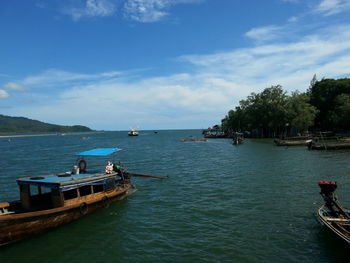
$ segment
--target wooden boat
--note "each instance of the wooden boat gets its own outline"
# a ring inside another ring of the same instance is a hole
[[[309,150],[335,150],[350,149],[350,142],[343,142],[340,140],[337,142],[320,142],[318,143],[313,140],[309,140],[307,143],[307,146]]]
[[[274,143],[278,146],[305,146],[307,145],[307,141],[312,138],[309,136],[297,136],[295,137],[288,137],[276,138],[274,139]]]
[[[244,136],[243,133],[236,132],[234,133],[233,142],[232,141],[233,145],[239,145],[243,143],[244,139],[243,140]]]
[[[45,232],[60,225],[65,224],[91,213],[101,208],[106,207],[111,203],[122,199],[136,191],[130,179],[131,173],[126,172],[122,167],[109,163],[104,172],[98,173],[92,173],[88,171],[86,162],[83,156],[106,156],[121,150],[116,148],[99,148],[77,154],[79,157],[75,166],[72,172],[42,176],[26,177],[17,179],[20,193],[20,200],[18,201],[0,203],[0,245],[2,245],[23,239],[38,234]]]
[[[139,134],[139,133],[136,129],[132,128],[134,129],[131,129],[128,133],[129,136],[138,136]]]
[[[320,195],[321,194],[325,202],[325,204],[318,209],[317,213],[317,217],[321,223],[321,224],[325,226],[331,231],[343,240],[348,243],[350,243],[350,214],[348,210],[343,207],[338,203],[338,199],[334,192],[337,187],[336,182],[322,181],[318,183],[321,189]]]
[[[186,138],[181,140],[183,142],[205,142],[208,140],[205,138]]]
[[[283,140],[275,139],[274,142],[277,146],[306,146],[307,143],[306,140],[294,141]]]

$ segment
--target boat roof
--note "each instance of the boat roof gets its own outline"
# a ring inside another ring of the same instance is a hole
[[[95,148],[97,149],[93,149],[86,151],[81,152],[76,154],[78,156],[107,156],[121,150],[122,149],[116,148]]]
[[[115,174],[93,173],[95,174],[88,173],[76,174],[64,173],[66,174],[55,174],[43,176],[27,177],[17,179],[17,183],[20,185],[30,184],[31,185],[39,185],[44,187],[53,188],[62,188],[63,191],[79,187],[80,186],[90,184],[98,184],[105,180],[110,178],[115,177]]]

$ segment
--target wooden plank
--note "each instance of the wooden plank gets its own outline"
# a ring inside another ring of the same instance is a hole
[[[324,217],[325,220],[331,222],[350,222],[350,219],[335,218],[331,217]]]
[[[4,203],[0,203],[0,208],[3,208],[11,206],[10,205],[10,203],[8,202],[2,202]]]

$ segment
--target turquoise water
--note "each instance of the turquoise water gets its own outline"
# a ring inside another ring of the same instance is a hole
[[[349,171],[350,151],[309,151],[302,147],[275,147],[270,140],[246,140],[243,145],[233,146],[228,139],[211,139],[206,142],[180,142],[181,138],[202,136],[200,130],[183,130],[179,131],[143,131],[139,137],[128,137],[126,132],[110,132],[81,135],[34,137],[0,139],[0,201],[7,201],[19,199],[15,178],[22,176],[34,176],[69,171],[75,160],[74,153],[97,147],[118,147],[124,149],[116,154],[128,171],[170,177],[166,180],[133,178],[138,191],[126,199],[79,220],[44,234],[4,247],[0,248],[0,262],[153,262],[347,262],[350,255],[348,246],[326,231],[319,225],[314,216],[317,209],[322,203],[317,182],[321,180],[336,180],[339,186],[337,193],[343,204],[350,204],[350,180]],[[88,165],[103,168],[106,162],[105,158],[98,158],[90,161]]]

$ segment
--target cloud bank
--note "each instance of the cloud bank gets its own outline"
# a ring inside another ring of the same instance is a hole
[[[315,13],[316,12],[320,13],[326,16],[329,16],[344,12],[350,10],[350,1],[348,0],[322,0],[315,9]]]

